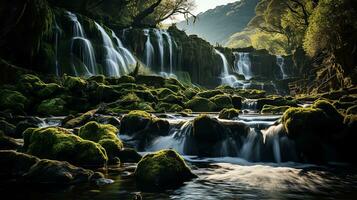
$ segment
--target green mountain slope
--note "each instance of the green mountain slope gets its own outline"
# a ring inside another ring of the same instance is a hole
[[[253,17],[255,16],[255,8],[259,0],[242,0],[236,2],[214,8],[198,15],[198,19],[195,24],[190,23],[193,21],[188,24],[184,21],[177,24],[178,28],[185,30],[189,34],[196,34],[201,37],[213,44],[219,43],[220,44],[224,44],[228,41],[229,37],[235,33],[242,31]]]

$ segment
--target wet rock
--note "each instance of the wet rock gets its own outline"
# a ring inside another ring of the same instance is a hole
[[[98,123],[92,121],[86,124],[79,129],[79,131],[78,136],[86,140],[89,140],[98,143],[104,148],[109,159],[109,160],[113,160],[119,153],[123,147],[123,145],[122,141],[118,138],[116,134],[119,132],[117,128],[111,125],[98,124]]]
[[[135,163],[139,162],[142,157],[138,152],[137,154],[137,151],[131,148],[125,148],[123,149],[119,152],[118,157],[119,157],[121,162],[124,163]]]
[[[93,119],[94,119],[94,114],[98,111],[96,110],[92,110],[78,116],[71,119],[65,121],[64,123],[64,127],[67,128],[73,128],[81,126],[90,121]]]
[[[29,170],[24,176],[25,181],[32,183],[41,184],[47,184],[66,185],[84,183],[89,182],[90,178],[94,173],[93,171],[73,166],[67,162],[51,160],[43,159],[38,162],[32,166]],[[97,181],[105,176],[101,176],[101,178],[95,177]]]
[[[0,176],[2,180],[6,179],[22,177],[34,164],[40,161],[40,159],[34,156],[17,152],[12,150],[0,150]]]
[[[217,109],[220,110],[226,108],[233,108],[232,102],[232,98],[228,95],[224,95],[225,94],[221,95],[217,95],[209,99],[211,100],[211,101],[217,105]]]
[[[37,112],[44,115],[63,116],[68,114],[68,109],[67,111],[66,104],[67,104],[63,99],[59,98],[56,98],[52,99],[48,99],[41,102],[37,109]]]
[[[220,124],[218,120],[210,117],[206,115],[202,115],[194,119],[193,124],[193,135],[196,140],[202,142],[214,143],[218,141],[223,140],[225,137],[224,132],[225,134],[225,130],[224,127]]]
[[[219,114],[219,118],[222,119],[233,119],[238,117],[240,113],[241,112],[237,109],[232,108],[228,109],[230,108],[226,108],[222,110],[221,110]]]
[[[182,157],[173,150],[163,150],[144,156],[138,164],[137,168],[135,171],[135,177],[138,185],[141,189],[145,191],[158,190],[164,190],[168,188],[176,187],[182,185],[185,181],[189,181],[197,176],[192,173],[190,169],[186,164]]]
[[[15,150],[22,146],[14,139],[10,137],[6,136],[0,131],[0,150]]]
[[[217,110],[217,105],[208,99],[200,97],[194,97],[194,98],[187,102],[185,105],[186,108],[190,109],[195,112],[213,112]]]
[[[31,128],[26,130],[24,133],[24,152],[33,155],[43,158],[65,161],[75,164],[86,166],[103,166],[108,159],[105,149],[100,145],[96,143],[91,141],[85,140],[73,134],[67,130],[62,128],[48,127],[50,128],[39,128],[35,129]]]

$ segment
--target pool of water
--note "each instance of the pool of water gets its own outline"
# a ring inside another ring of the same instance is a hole
[[[306,164],[292,163],[251,163],[239,158],[207,158],[185,157],[185,158],[198,178],[186,183],[180,187],[175,189],[152,193],[142,192],[138,190],[135,184],[135,180],[132,174],[135,168],[135,164],[128,164],[116,169],[110,168],[107,172],[107,176],[115,181],[113,184],[101,186],[85,185],[66,187],[42,185],[37,186],[31,185],[19,185],[8,183],[2,183],[0,188],[1,194],[14,199],[88,199],[96,200],[121,199],[134,199],[139,196],[143,199],[155,200],[166,199],[195,199],[199,200],[206,199],[312,199],[355,199],[357,196],[357,171],[349,166],[343,165],[319,166]]]

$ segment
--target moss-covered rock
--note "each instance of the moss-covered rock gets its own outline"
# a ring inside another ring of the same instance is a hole
[[[243,98],[239,96],[235,95],[234,94],[231,98],[232,100],[232,104],[235,109],[240,109],[242,108],[242,104]]]
[[[135,83],[135,81],[136,81],[134,77],[126,75],[124,75],[117,79],[117,83],[115,84],[128,83]]]
[[[167,134],[167,133],[169,129],[169,124],[167,121],[159,119],[159,118],[144,111],[140,111],[136,110],[137,111],[132,111],[125,115],[124,116],[121,122],[120,133],[121,134],[131,135],[140,133],[144,134],[149,133],[152,135],[158,135]]]
[[[184,104],[182,103],[184,99],[182,96],[180,96],[171,94],[161,99],[161,101],[168,103],[182,105]]]
[[[91,110],[87,112],[79,115],[80,116],[74,117],[64,122],[63,123],[65,128],[73,128],[81,126],[90,121],[93,119],[94,115],[97,111],[98,110]]]
[[[87,84],[87,82],[83,79],[79,77],[65,76],[64,75],[64,79],[63,84],[65,88],[75,93],[78,92],[80,92],[86,88]]]
[[[231,108],[226,108],[222,110],[221,110],[219,114],[219,118],[222,119],[233,119],[238,117],[240,113],[241,112],[237,109]]]
[[[292,100],[281,97],[274,97],[268,98],[269,97],[265,98],[261,98],[257,100],[257,109],[260,110],[264,107],[264,105],[280,106],[284,106],[297,107],[298,103],[296,100]]]
[[[179,112],[183,110],[183,107],[179,106],[181,105],[167,103],[163,102],[160,102],[156,105],[155,110],[156,108],[156,112]]]
[[[197,97],[198,96],[205,98],[209,98],[213,97],[217,95],[222,95],[225,93],[220,90],[209,90],[207,91],[197,93]]]
[[[37,108],[37,112],[40,114],[46,115],[63,116],[68,114],[68,111],[66,107],[67,104],[63,99],[59,98],[56,98],[52,99],[48,99],[41,102]]]
[[[217,109],[220,110],[226,108],[233,108],[232,101],[231,97],[228,95],[224,95],[224,94],[222,95],[217,95],[211,98],[210,97],[210,101],[211,101],[217,105]]]
[[[25,74],[21,76],[20,76],[18,81],[17,86],[21,91],[27,94],[31,94],[32,93],[37,92],[44,88],[45,84],[40,78],[32,74]]]
[[[312,107],[322,109],[325,113],[331,122],[332,123],[338,124],[342,124],[344,118],[336,109],[330,102],[323,100],[318,100],[317,102],[316,100],[312,106]]]
[[[166,81],[165,78],[161,77],[162,76],[148,75],[139,75],[135,77],[137,85],[138,84],[143,84],[147,86],[150,86],[160,88],[164,87]]]
[[[193,98],[197,93],[197,91],[192,88],[188,88],[184,91],[184,95],[189,99]]]
[[[197,112],[213,112],[217,110],[217,105],[208,99],[200,97],[194,97],[194,98],[185,103],[185,108],[191,109],[192,111]]]
[[[96,90],[96,98],[101,102],[112,102],[117,100],[121,95],[117,90],[110,86],[105,85],[103,84],[99,84]]]
[[[44,84],[42,89],[41,89],[36,92],[37,96],[43,99],[47,98],[51,98],[52,97],[58,93],[63,90],[63,89],[64,88],[59,85],[55,83],[51,83],[47,84]]]
[[[290,106],[276,106],[268,105],[264,105],[261,111],[262,114],[283,114],[286,110],[290,108]]]
[[[195,118],[193,122],[193,135],[196,140],[202,142],[214,143],[221,140],[225,138],[224,134],[225,130],[223,126],[221,125],[217,119],[212,118],[207,115],[199,115],[201,116]]]
[[[23,112],[28,104],[28,101],[26,97],[19,92],[6,89],[2,89],[1,91],[0,89],[0,110],[8,110],[14,113],[19,113]]]
[[[121,150],[118,155],[119,158],[122,163],[136,163],[140,161],[142,157],[135,149],[129,148],[125,148]]]
[[[139,163],[135,172],[135,177],[138,185],[141,189],[145,191],[156,190],[163,190],[174,187],[179,186],[185,182],[190,180],[196,177],[191,171],[183,159],[179,154],[172,150],[162,150],[155,153],[149,154],[143,157]]]
[[[110,160],[114,159],[116,157],[123,147],[123,144],[116,134],[119,132],[117,128],[111,125],[109,125],[99,124],[93,121],[86,124],[79,129],[79,131],[78,136],[86,140],[89,140],[100,144],[106,151],[107,155]]]
[[[104,75],[98,75],[94,76],[91,76],[91,77],[86,80],[88,81],[93,81],[99,84],[106,84],[106,80]]]
[[[88,165],[103,166],[108,159],[105,149],[100,145],[94,142],[82,139],[78,136],[74,135],[67,130],[62,128],[57,128],[52,127],[48,128],[39,128],[35,129],[31,128],[26,130],[24,134],[24,151],[30,154],[43,158],[65,161],[75,164],[82,165]]]

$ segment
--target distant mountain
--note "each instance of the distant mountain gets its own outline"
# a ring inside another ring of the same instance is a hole
[[[177,27],[182,30],[185,30],[187,34],[195,34],[207,40],[212,44],[218,43],[223,45],[229,40],[230,36],[237,32],[241,32],[255,15],[255,8],[259,0],[241,0],[236,2],[214,8],[198,15],[198,20],[192,25],[192,18],[188,26],[185,20],[177,24]]]

